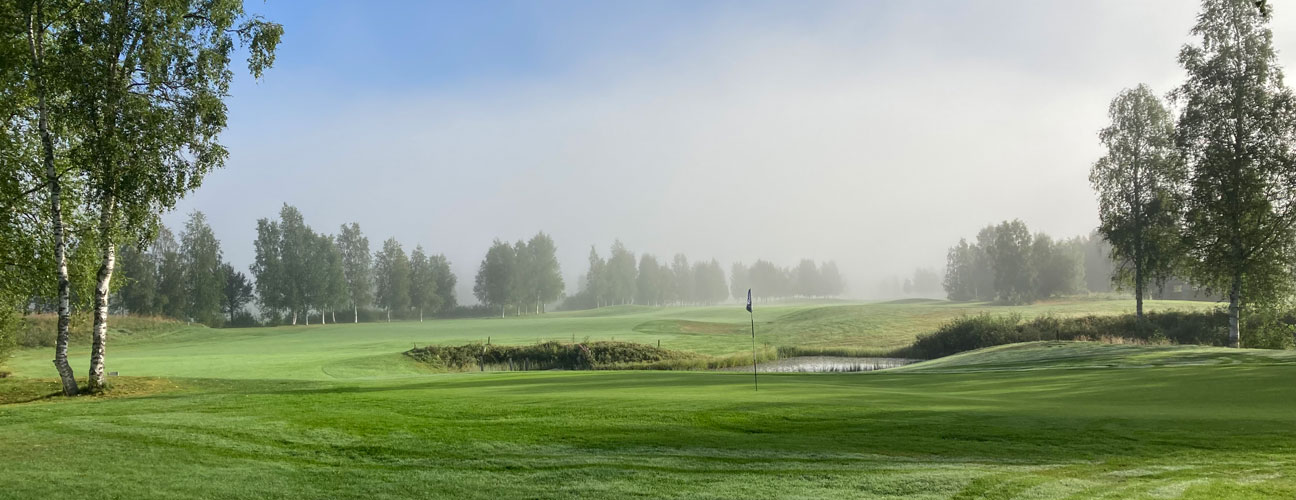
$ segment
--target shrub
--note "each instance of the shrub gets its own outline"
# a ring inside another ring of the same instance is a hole
[[[568,343],[551,341],[525,346],[503,346],[477,343],[459,346],[431,345],[410,350],[404,354],[434,368],[452,371],[475,370],[534,370],[557,369],[580,370],[630,369],[673,370],[700,370],[751,365],[752,354],[742,353],[725,356],[709,356],[690,352],[661,349],[652,345],[611,341]],[[757,362],[764,362],[778,359],[777,349],[766,347],[757,351]]]
[[[911,346],[892,352],[891,356],[931,359],[976,349],[1011,343],[1046,340],[1083,340],[1106,339],[1110,342],[1160,344],[1165,343],[1212,345],[1220,346],[1227,345],[1227,314],[1220,310],[1205,312],[1158,312],[1145,314],[1145,321],[1141,323],[1132,315],[1106,316],[1086,316],[1066,318],[1043,316],[1024,322],[1019,314],[997,316],[983,314],[958,318],[943,325],[935,332],[919,336]],[[1291,340],[1291,331],[1273,327],[1270,331],[1287,332],[1283,338]],[[1260,338],[1259,329],[1248,336]],[[1276,333],[1269,333],[1272,338],[1282,337]]]

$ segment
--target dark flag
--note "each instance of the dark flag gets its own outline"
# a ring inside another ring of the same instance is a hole
[[[752,346],[753,368],[753,379],[755,388],[758,392],[757,366],[756,347],[755,339],[754,316],[752,305],[752,297],[751,288],[748,289],[746,309],[749,313],[749,316],[751,320],[752,334]]]

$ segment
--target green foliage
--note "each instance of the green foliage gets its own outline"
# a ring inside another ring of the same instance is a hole
[[[182,317],[210,326],[218,326],[222,320],[221,316],[223,292],[226,286],[227,273],[222,269],[222,255],[220,244],[202,212],[194,211],[190,216],[181,235],[181,264],[184,269],[184,290],[187,301],[186,314]]]
[[[483,303],[499,308],[502,316],[504,306],[509,305],[514,297],[517,260],[516,252],[513,246],[499,240],[495,240],[479,267],[474,286],[474,295]]]
[[[369,307],[373,299],[372,264],[368,238],[364,236],[358,224],[353,222],[349,224],[343,224],[337,237],[336,244],[341,254],[343,271],[351,304],[354,309]]]
[[[400,243],[394,238],[390,238],[384,242],[383,247],[374,257],[375,288],[377,304],[385,309],[388,313],[388,319],[394,311],[399,315],[407,310],[410,304],[410,263]]]
[[[1180,194],[1184,175],[1174,149],[1174,127],[1172,117],[1160,99],[1145,85],[1122,91],[1111,103],[1108,113],[1111,124],[1100,132],[1100,139],[1108,152],[1094,164],[1089,179],[1098,195],[1100,224],[1097,232],[1111,245],[1110,258],[1120,265],[1115,280],[1132,284],[1141,315],[1141,301],[1146,296],[1149,283],[1163,285],[1174,273],[1182,252],[1179,235]]]
[[[225,263],[221,265],[221,272],[225,278],[221,296],[221,309],[229,316],[227,326],[251,326],[256,323],[255,318],[242,308],[253,301],[253,285],[243,273],[235,270],[230,264]]]
[[[1283,74],[1275,54],[1267,11],[1246,0],[1205,0],[1192,32],[1201,42],[1184,46],[1178,58],[1188,78],[1173,94],[1180,108],[1176,142],[1189,170],[1184,219],[1184,233],[1193,280],[1212,290],[1226,292],[1230,300],[1231,342],[1236,347],[1240,338],[1238,323],[1247,304],[1269,302],[1289,295],[1292,289],[1292,268],[1296,258],[1296,205],[1290,193],[1296,184],[1296,98],[1283,82]]]
[[[474,344],[459,346],[430,345],[406,351],[404,354],[438,369],[461,370],[502,369],[531,370],[566,369],[570,370],[619,369],[638,367],[651,367],[655,362],[703,357],[693,353],[660,349],[649,345],[624,342],[600,342],[566,343],[551,341],[524,346],[510,346]]]
[[[1210,312],[1184,312],[1172,311],[1147,313],[1143,324],[1133,315],[1069,317],[1042,316],[1025,322],[1021,315],[1013,313],[1000,315],[985,313],[959,318],[943,325],[935,332],[919,336],[910,347],[898,350],[892,354],[902,357],[931,359],[997,345],[1044,340],[1088,340],[1111,339],[1157,343],[1164,341],[1177,343],[1220,346],[1227,345],[1227,315],[1219,310]]]

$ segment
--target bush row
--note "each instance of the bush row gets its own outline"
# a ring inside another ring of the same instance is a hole
[[[1228,342],[1228,317],[1222,309],[1202,312],[1184,312],[1174,311],[1145,313],[1145,321],[1140,323],[1134,315],[1060,317],[1044,316],[1025,322],[1019,314],[966,316],[946,323],[935,332],[919,336],[911,346],[891,352],[891,356],[930,359],[982,348],[1012,343],[1045,340],[1090,340],[1109,338],[1135,342],[1187,344],[1226,346]],[[1296,340],[1293,334],[1296,317],[1293,313],[1260,312],[1244,316],[1242,347],[1282,349],[1294,347]]]

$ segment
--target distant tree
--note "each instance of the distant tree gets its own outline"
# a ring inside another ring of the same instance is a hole
[[[325,311],[332,313],[338,306],[345,307],[349,302],[349,295],[341,251],[337,246],[333,237],[329,235],[317,234],[310,264],[313,290],[311,294],[311,303],[321,315],[321,324],[326,324]],[[333,321],[336,322],[336,317],[333,313]]]
[[[371,271],[372,263],[368,239],[363,234],[358,224],[353,222],[349,224],[342,224],[336,243],[341,254],[343,271],[350,302],[353,310],[353,322],[358,323],[359,316],[358,312],[359,308],[370,306],[373,296]]]
[[[440,306],[441,297],[437,293],[436,269],[420,244],[411,252],[409,261],[410,269],[409,294],[411,305],[418,311],[419,321],[423,321],[425,311],[436,312]]]
[[[1296,106],[1291,91],[1285,86],[1272,41],[1268,12],[1245,0],[1204,0],[1192,34],[1202,37],[1200,45],[1185,45],[1178,57],[1188,76],[1184,84],[1173,94],[1180,106],[1176,143],[1189,168],[1184,233],[1190,259],[1188,267],[1194,280],[1212,290],[1227,290],[1230,346],[1240,347],[1240,319],[1246,304],[1271,302],[1290,293],[1296,236],[1296,198],[1292,195],[1296,180],[1296,159],[1293,154],[1296,131]]]
[[[769,299],[788,296],[788,278],[786,272],[769,261],[757,260],[748,271],[749,280],[754,298]]]
[[[730,278],[730,293],[731,297],[740,302],[744,301],[746,297],[746,293],[751,287],[749,272],[748,268],[742,262],[736,262],[731,265]]]
[[[969,301],[977,298],[976,287],[975,267],[977,263],[977,258],[973,246],[968,244],[966,239],[960,238],[959,242],[947,251],[946,268],[943,285],[947,298],[952,301]]]
[[[219,241],[206,221],[205,215],[199,211],[192,211],[181,236],[181,252],[184,269],[186,295],[188,299],[186,311],[189,319],[211,326],[217,326],[221,317],[221,297],[224,286],[225,274],[221,272],[222,256]]]
[[[148,252],[140,249],[137,245],[124,245],[120,251],[121,270],[125,278],[119,294],[119,302],[130,314],[143,315],[154,315],[159,313],[156,303],[156,298],[159,286],[158,279],[158,264],[152,259],[152,255]]]
[[[556,246],[551,237],[540,231],[526,243],[529,259],[529,272],[532,276],[526,282],[528,286],[526,299],[535,301],[537,314],[543,312],[544,305],[557,300],[562,294],[565,287],[561,274],[561,269],[556,254]]]
[[[152,247],[153,258],[158,264],[158,277],[159,287],[157,297],[159,312],[165,316],[178,319],[186,317],[188,298],[184,266],[179,246],[170,230],[163,225],[159,230]]]
[[[242,311],[244,307],[251,302],[254,297],[252,284],[244,274],[235,270],[229,263],[223,263],[220,269],[224,277],[224,283],[221,300],[221,309],[228,315],[230,324],[234,324],[238,312]]]
[[[819,272],[821,283],[821,295],[834,297],[844,294],[846,289],[846,283],[845,279],[840,272],[835,261],[829,261],[821,264]]]
[[[410,305],[410,262],[399,242],[394,238],[390,238],[384,242],[382,249],[374,257],[375,284],[377,303],[387,311],[387,321],[390,322],[392,311],[406,311]]]
[[[726,281],[724,272],[719,262],[713,259],[709,262],[695,262],[691,273],[694,280],[693,293],[693,302],[709,305],[713,305],[724,301],[729,295],[729,290]]]
[[[1117,278],[1133,284],[1137,319],[1143,319],[1143,302],[1150,279],[1160,287],[1173,273],[1179,250],[1179,212],[1178,187],[1182,182],[1183,175],[1174,152],[1174,126],[1170,113],[1155,94],[1145,85],[1122,91],[1111,103],[1108,113],[1111,123],[1098,136],[1108,152],[1094,164],[1089,178],[1098,195],[1100,223],[1098,231],[1111,245],[1110,257],[1120,264]]]
[[[670,269],[671,274],[667,296],[667,300],[679,303],[688,304],[702,302],[698,281],[693,275],[698,269],[697,265],[690,267],[687,257],[681,253],[674,256]]]
[[[1077,238],[1076,242],[1080,247],[1079,251],[1084,263],[1084,272],[1085,288],[1091,292],[1108,292],[1112,290],[1112,284],[1116,271],[1113,261],[1110,257],[1111,251],[1110,244],[1096,230],[1090,234]]]
[[[660,305],[664,296],[663,269],[654,255],[643,253],[640,258],[638,266],[638,274],[636,280],[636,302],[648,305]]]
[[[479,301],[489,306],[501,308],[501,319],[505,314],[505,309],[513,298],[516,257],[516,252],[514,247],[497,239],[488,250],[486,255],[480,265],[475,279],[474,294]]]
[[[287,309],[287,280],[281,252],[282,235],[278,222],[263,218],[257,221],[257,236],[254,242],[255,260],[250,268],[255,284],[256,293],[262,311],[278,314]]]
[[[817,265],[811,259],[802,259],[792,273],[792,279],[795,292],[795,295],[803,296],[807,297],[819,295],[817,290],[822,287],[817,286],[821,279]]]
[[[929,295],[937,293],[941,290],[941,278],[936,271],[928,268],[916,268],[912,279],[913,293],[920,295]]]
[[[316,235],[305,223],[302,214],[295,207],[284,204],[280,212],[279,228],[281,240],[279,244],[284,305],[291,315],[291,324],[296,325],[299,314],[306,314],[311,304],[314,288],[323,282],[311,276],[317,271],[311,268],[316,247]],[[309,317],[304,320],[309,324]]]
[[[439,298],[438,301],[440,310],[448,310],[457,307],[458,303],[455,294],[455,288],[457,284],[457,277],[452,271],[448,260],[445,255],[439,254],[434,256],[430,257],[430,264],[433,270],[436,281],[436,292]]]
[[[591,246],[590,253],[588,259],[589,265],[588,270],[585,276],[585,291],[591,295],[594,301],[595,307],[601,307],[606,304],[609,296],[609,287],[606,261],[599,256],[595,248]]]
[[[1032,266],[1031,252],[1032,248],[1032,236],[1025,224],[1019,220],[1001,222],[996,231],[994,245],[987,250],[993,264],[994,274],[994,286],[1000,301],[1011,304],[1019,304],[1031,301],[1035,294],[1035,271]]]
[[[973,270],[971,278],[976,299],[982,301],[989,301],[996,300],[999,295],[995,280],[996,273],[995,268],[996,264],[990,252],[996,244],[1000,227],[992,224],[981,229],[978,233],[976,239],[976,244],[972,246],[974,261]]]
[[[1083,289],[1083,262],[1081,256],[1074,251],[1074,247],[1063,242],[1055,242],[1048,234],[1038,233],[1034,238],[1030,254],[1031,264],[1035,278],[1035,298],[1044,299],[1056,296],[1078,293]]]
[[[615,240],[606,267],[608,290],[611,300],[615,303],[625,304],[634,302],[636,289],[637,268],[634,254],[627,249],[619,240]]]

